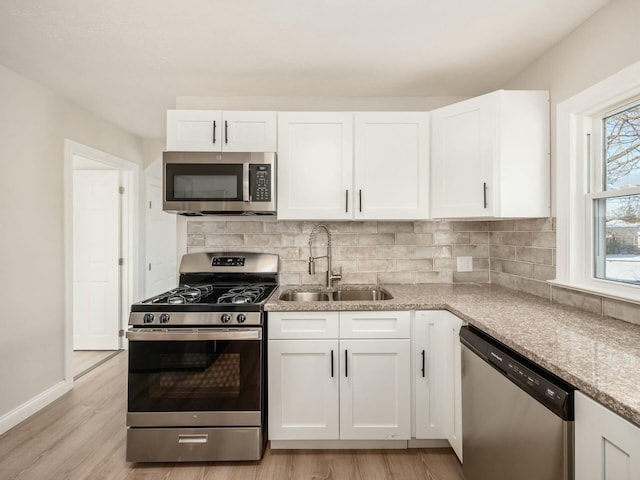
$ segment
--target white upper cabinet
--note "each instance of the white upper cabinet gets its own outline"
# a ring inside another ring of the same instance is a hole
[[[278,219],[351,219],[353,214],[352,202],[353,174],[353,113],[305,112],[286,112],[278,114]]]
[[[428,219],[429,185],[429,114],[412,112],[356,113],[294,112],[278,114],[278,218],[283,219],[337,220],[360,219]]]
[[[427,219],[429,214],[429,113],[419,112],[385,112],[381,113],[355,113],[355,202],[354,217],[360,219]]]
[[[276,152],[276,112],[264,111],[227,111],[201,110],[167,110],[167,151],[260,152]]]
[[[547,91],[509,91],[501,90],[441,108],[431,112],[431,216],[435,218],[523,217],[545,217],[550,215],[549,97]]]

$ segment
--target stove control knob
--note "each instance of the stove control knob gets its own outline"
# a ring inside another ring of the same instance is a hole
[[[246,320],[246,315],[242,313],[241,313],[237,315],[237,319],[236,319],[238,323],[244,323]]]
[[[226,313],[221,316],[221,322],[224,324],[226,324],[230,322],[231,318],[232,317],[228,314]]]
[[[154,320],[154,315],[149,313],[148,313],[144,315],[143,319],[143,323],[152,323]]]
[[[159,318],[159,322],[162,323],[168,323],[170,320],[170,315],[168,314],[161,314]]]

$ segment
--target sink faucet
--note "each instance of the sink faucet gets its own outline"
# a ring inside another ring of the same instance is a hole
[[[308,243],[309,245],[309,275],[315,274],[315,260],[323,258],[327,258],[326,287],[331,289],[333,280],[340,280],[342,277],[342,270],[339,266],[339,273],[334,274],[332,270],[331,241],[331,234],[327,226],[323,224],[317,224],[312,230],[310,234]],[[327,234],[327,253],[323,256],[313,256],[312,246],[316,233],[320,229],[324,229]]]

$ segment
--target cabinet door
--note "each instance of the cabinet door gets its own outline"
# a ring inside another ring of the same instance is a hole
[[[464,323],[461,319],[448,312],[441,312],[448,316],[449,320],[446,327],[445,342],[445,356],[448,358],[446,362],[449,367],[446,374],[449,384],[446,405],[448,409],[447,421],[449,428],[447,432],[447,439],[460,461],[463,462],[462,423],[462,391],[461,375],[462,371],[461,356],[461,345],[459,337],[460,329]]]
[[[299,439],[316,440],[336,440],[339,436],[339,420],[338,381],[339,369],[337,340],[268,340],[268,377],[269,381],[268,396],[269,439],[274,440],[295,440]]]
[[[278,219],[351,219],[353,214],[352,202],[353,166],[353,113],[303,112],[278,113]]]
[[[580,392],[575,392],[575,480],[637,480],[640,476],[640,428],[625,420]]]
[[[453,401],[449,386],[451,382],[448,378],[449,369],[447,363],[445,341],[449,323],[448,318],[442,318],[441,312],[419,312],[415,314],[413,334],[413,347],[412,351],[414,378],[415,439],[446,439],[451,428],[448,419],[447,405]]]
[[[205,110],[167,110],[167,151],[221,151],[223,141],[222,136],[223,136],[222,113],[219,111]]]
[[[276,152],[276,112],[264,111],[223,111],[222,140],[222,150],[229,152]]]
[[[268,312],[268,339],[337,339],[339,331],[339,312],[316,312]]]
[[[346,311],[340,313],[340,338],[350,339],[359,338],[383,338],[387,339],[396,338],[410,338],[410,326],[411,312],[407,311]]]
[[[431,113],[431,217],[480,217],[493,215],[495,187],[493,170],[496,145],[497,104],[496,95],[488,94],[436,110]]]
[[[406,340],[340,340],[341,365],[340,388],[340,438],[351,440],[376,439],[410,439],[410,361],[409,357],[410,341]]]
[[[429,214],[429,113],[417,112],[387,112],[383,113],[355,113],[355,217],[365,219],[427,219]]]

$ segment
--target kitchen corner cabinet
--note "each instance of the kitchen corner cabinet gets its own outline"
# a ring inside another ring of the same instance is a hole
[[[412,347],[414,382],[414,415],[416,439],[447,439],[458,457],[462,462],[461,381],[461,350],[459,338],[460,328],[464,322],[448,311],[416,311],[414,319],[412,342]]]
[[[269,312],[268,366],[269,434],[270,440],[371,440],[410,439],[410,312],[359,312]]]
[[[550,152],[549,129],[549,96],[547,91],[510,91],[500,90],[441,108],[431,112],[431,216],[435,218],[547,217],[550,213]]]
[[[429,199],[429,114],[416,112],[337,113],[322,112],[291,112],[278,114],[278,219],[344,220],[357,219],[428,219]]]
[[[636,480],[640,478],[640,428],[632,424],[580,392],[575,392],[575,480]]]
[[[167,151],[238,152],[276,152],[276,112],[266,111],[226,111],[204,110],[167,110]]]

